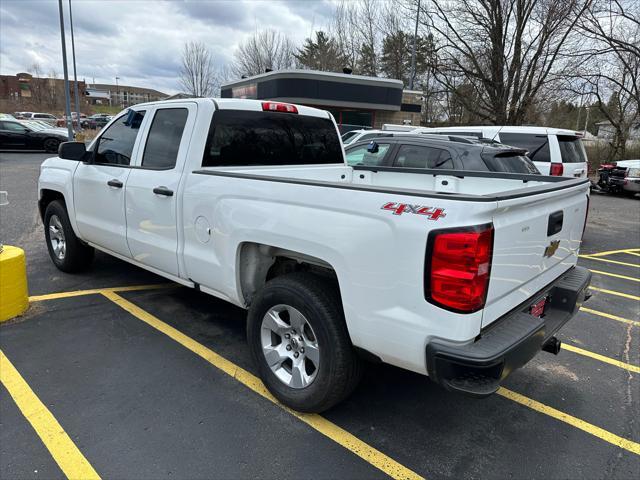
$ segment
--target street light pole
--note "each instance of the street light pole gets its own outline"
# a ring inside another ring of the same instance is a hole
[[[420,4],[421,0],[418,0],[417,7],[415,26],[414,36],[412,49],[411,68],[409,89],[413,90],[414,86],[414,82],[416,71],[416,52],[417,38],[419,19],[420,8]]]
[[[81,128],[80,114],[79,93],[76,68],[75,49],[74,35],[71,4],[71,0],[69,0],[70,31],[71,32],[72,50],[72,56],[74,76],[74,86],[75,108],[77,117],[78,127]]]
[[[67,63],[65,35],[62,0],[58,0],[59,6],[59,17],[60,23],[61,39],[63,63],[65,98],[65,110],[68,133],[68,140],[72,142],[74,135],[71,114],[70,98],[69,83]]]

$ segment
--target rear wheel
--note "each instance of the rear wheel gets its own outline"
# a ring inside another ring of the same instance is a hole
[[[269,281],[255,299],[249,311],[247,332],[249,345],[261,377],[270,392],[285,405],[303,412],[321,412],[338,403],[351,393],[357,384],[361,374],[361,365],[348,336],[337,288],[332,282],[316,275],[302,272],[282,276]]]
[[[58,269],[69,273],[80,271],[87,268],[90,265],[94,255],[94,249],[82,243],[76,236],[70,224],[67,212],[63,202],[56,200],[48,204],[46,209],[44,218],[46,242],[49,253],[51,259]]]
[[[44,149],[48,152],[57,152],[60,144],[60,140],[52,138],[49,138],[44,141],[43,145]]]

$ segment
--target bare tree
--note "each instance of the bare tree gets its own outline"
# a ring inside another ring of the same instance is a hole
[[[562,60],[566,41],[593,0],[455,0],[431,0],[426,14],[421,17],[421,22],[436,36],[437,54],[432,66],[435,79],[444,87],[453,91],[463,83],[470,89],[465,96],[458,96],[457,100],[472,114],[483,121],[499,124],[521,124],[533,106],[542,89],[555,79],[554,75]]]
[[[581,20],[579,25],[582,36],[581,68],[572,76],[574,91],[578,90],[596,98],[599,111],[612,126],[611,155],[616,158],[624,158],[628,138],[631,127],[640,121],[640,3],[611,0],[595,2]]]
[[[292,41],[284,34],[271,30],[265,30],[256,32],[242,43],[238,47],[234,55],[234,62],[232,66],[232,71],[238,76],[246,75],[250,76],[264,73],[267,69],[276,70],[295,67],[295,56],[294,58],[295,47]]]
[[[32,74],[31,85],[30,84],[32,99],[33,103],[40,107],[44,102],[45,98],[46,80],[42,78],[42,70],[40,64],[35,61],[28,70]]]
[[[180,72],[179,82],[182,89],[187,93],[195,97],[206,97],[214,95],[218,83],[212,55],[202,42],[191,41],[185,44],[182,56],[182,64]]]

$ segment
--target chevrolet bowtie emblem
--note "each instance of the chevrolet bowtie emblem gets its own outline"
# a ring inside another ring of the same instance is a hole
[[[558,248],[560,244],[560,240],[555,240],[550,243],[545,249],[544,254],[545,257],[551,257],[554,255]]]

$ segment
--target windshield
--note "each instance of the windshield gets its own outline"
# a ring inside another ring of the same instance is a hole
[[[356,134],[357,136],[357,131],[351,131],[344,133],[341,137],[343,143],[349,143],[348,140],[353,138]]]
[[[583,163],[587,161],[585,151],[581,140],[579,137],[571,136],[565,136],[557,135],[558,140],[563,164],[564,163]]]
[[[34,122],[30,121],[21,121],[20,123],[27,128],[32,131],[39,131],[44,129]]]

